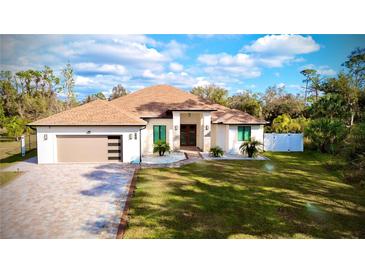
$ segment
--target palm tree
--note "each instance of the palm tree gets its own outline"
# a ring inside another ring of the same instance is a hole
[[[260,151],[260,150],[259,146],[263,144],[262,143],[256,140],[252,140],[250,141],[245,141],[245,142],[241,144],[240,148],[239,148],[242,153],[247,153],[249,158],[256,157],[256,156]]]

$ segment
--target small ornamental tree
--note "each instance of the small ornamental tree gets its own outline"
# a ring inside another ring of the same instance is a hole
[[[170,148],[169,144],[163,141],[160,140],[158,141],[154,144],[153,151],[154,153],[158,152],[159,154],[159,156],[164,156],[165,152],[170,152],[171,149]]]
[[[250,141],[246,141],[240,145],[240,151],[244,154],[246,152],[249,158],[256,157],[258,153],[259,153],[261,149],[258,147],[262,145],[263,144],[256,140],[252,140]]]
[[[214,157],[219,157],[223,156],[224,153],[222,149],[218,146],[215,146],[211,148],[210,151],[211,155]]]

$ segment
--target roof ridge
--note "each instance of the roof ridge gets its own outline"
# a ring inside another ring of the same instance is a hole
[[[150,90],[154,88],[160,87],[163,88],[165,87],[170,88],[182,93],[187,94],[192,94],[183,90],[175,87],[171,85],[164,84],[160,84],[158,85],[154,85],[146,87],[143,88],[135,91],[123,96],[119,97],[115,99],[111,100],[112,101],[116,102],[117,101],[121,101],[126,98],[129,97],[134,96],[146,91],[146,90]]]

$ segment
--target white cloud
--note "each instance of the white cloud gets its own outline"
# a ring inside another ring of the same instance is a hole
[[[205,54],[201,55],[198,57],[198,61],[204,64],[209,65],[219,65],[228,66],[232,65],[241,66],[250,66],[254,65],[254,61],[249,55],[241,53],[239,53],[235,55],[230,55],[226,53],[222,53],[218,54]]]
[[[293,35],[267,35],[260,38],[255,41],[250,45],[244,47],[246,51],[260,53],[280,54],[285,55],[291,55],[304,54],[313,52],[317,51],[321,48],[314,40],[311,36]]]
[[[127,74],[127,70],[123,65],[115,64],[97,64],[89,62],[90,63],[78,63],[74,65],[74,68],[79,72],[86,72],[101,73],[112,74],[121,75],[125,75]]]
[[[286,86],[286,84],[284,83],[279,83],[275,85],[277,86],[275,87],[282,89],[280,88],[285,88]]]
[[[146,78],[155,78],[157,77],[151,70],[147,69],[148,70],[144,70],[142,76]]]
[[[171,70],[175,72],[179,72],[183,70],[184,66],[183,68],[183,65],[180,64],[175,62],[172,62],[172,64],[171,62],[169,66],[170,70]]]
[[[257,63],[262,66],[274,68],[275,67],[282,67],[283,65],[292,61],[294,61],[295,57],[291,56],[270,56],[268,57],[258,57],[257,59]]]
[[[187,47],[185,44],[178,43],[177,41],[173,40],[171,40],[171,41],[163,46],[164,48],[164,50],[162,52],[166,57],[167,58],[171,59],[181,57],[183,56]]]
[[[336,75],[336,71],[332,69],[328,68],[329,69],[323,68],[321,69],[320,67],[317,71],[320,75],[327,76],[332,76]]]
[[[291,84],[286,86],[290,89],[292,89],[297,91],[301,91],[302,89],[302,87],[300,85],[296,84]]]
[[[337,72],[333,69],[326,65],[316,66],[313,64],[310,64],[303,66],[299,69],[301,70],[308,69],[313,69],[317,71],[317,73],[323,76],[332,76],[336,75]]]
[[[225,53],[209,54],[203,54],[198,57],[199,62],[207,66],[204,71],[208,73],[213,73],[217,74],[222,73],[230,73],[245,78],[253,78],[261,76],[261,72],[262,68],[267,67],[271,68],[280,67],[295,62],[302,62],[304,59],[295,55],[307,53],[318,50],[319,46],[310,36],[292,35],[268,35],[258,39],[248,46],[244,47],[246,53],[238,53],[233,55]]]
[[[218,54],[204,54],[199,56],[198,59],[199,62],[208,66],[204,68],[204,71],[211,74],[230,73],[240,77],[249,78],[253,78],[257,77],[261,75],[261,71],[255,65],[255,60],[250,57],[249,55],[241,53],[234,55],[230,55],[226,53],[222,53]]]
[[[207,80],[203,77],[197,77],[196,80],[195,84],[193,85],[194,87],[201,86],[207,86],[211,84],[211,82]]]
[[[76,76],[75,79],[75,85],[78,86],[88,86],[93,84],[94,82],[91,78],[82,76]]]

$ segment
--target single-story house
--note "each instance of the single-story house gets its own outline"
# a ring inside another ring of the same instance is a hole
[[[231,109],[218,104],[212,104],[192,94],[168,85],[159,85],[148,87],[111,101],[97,100],[28,124],[37,130],[38,163],[83,162],[106,162],[111,161],[134,162],[140,162],[143,155],[153,153],[153,143],[159,140],[166,141],[173,150],[179,150],[186,146],[194,146],[205,152],[209,151],[212,146],[219,146],[227,153],[237,153],[242,142],[254,138],[263,143],[263,137],[265,121],[238,110]]]

